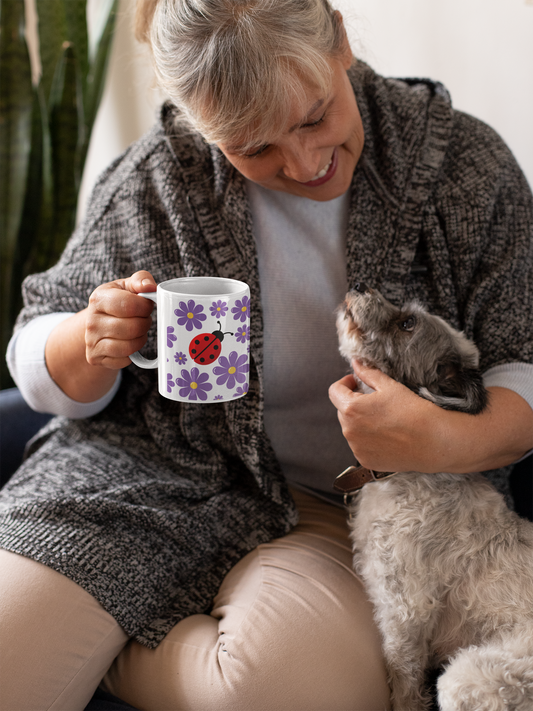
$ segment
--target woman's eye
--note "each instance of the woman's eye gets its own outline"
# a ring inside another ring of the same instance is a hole
[[[400,326],[402,330],[409,332],[414,330],[416,323],[416,319],[414,316],[410,316],[400,322]]]
[[[245,158],[252,158],[260,156],[264,151],[268,149],[269,145],[270,144],[265,144],[252,152],[243,154],[241,155]]]
[[[249,152],[241,154],[243,158],[253,158],[258,157],[264,153],[270,146],[270,144],[266,144],[261,146],[256,149],[253,149]],[[315,128],[325,121],[327,111],[320,118],[315,121],[309,122],[301,125],[300,128]]]
[[[264,153],[270,146],[270,144],[265,144],[255,149],[253,149],[249,152],[241,154],[243,158],[254,158],[258,157]],[[315,121],[309,122],[301,125],[300,128],[315,128],[325,121],[327,112],[325,112],[320,118]]]
[[[303,123],[302,128],[311,128],[319,126],[325,119],[326,117],[326,113],[324,113],[318,120],[304,124]]]

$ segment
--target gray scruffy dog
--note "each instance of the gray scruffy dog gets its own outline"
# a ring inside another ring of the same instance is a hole
[[[438,701],[442,711],[533,711],[533,524],[510,511],[496,489],[480,474],[425,474],[406,472],[364,485],[349,508],[355,569],[364,581],[381,634],[395,711],[423,711],[432,703],[424,683],[429,669],[446,666],[438,681]],[[377,291],[359,283],[339,309],[337,320],[341,354],[350,362],[354,358],[375,367],[442,407],[477,414],[487,406],[487,396],[478,369],[478,348],[462,334],[415,302],[397,309]]]

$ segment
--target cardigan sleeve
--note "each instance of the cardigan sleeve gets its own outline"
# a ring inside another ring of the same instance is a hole
[[[436,203],[439,223],[444,234],[461,327],[480,349],[482,370],[486,371],[500,365],[515,363],[533,364],[533,199],[530,188],[514,157],[503,141],[491,128],[467,115],[456,112],[455,126],[442,173],[442,179],[438,182]]]
[[[47,271],[27,277],[23,285],[24,307],[17,320],[8,355],[11,372],[25,399],[33,409],[76,419],[93,416],[104,409],[114,397],[122,379],[117,378],[113,387],[104,397],[92,403],[76,403],[65,395],[49,376],[44,357],[44,349],[49,333],[61,319],[86,308],[91,294],[99,285],[128,276],[141,269],[150,270],[157,282],[180,275],[182,267],[175,227],[170,209],[185,203],[178,184],[173,188],[170,202],[167,188],[173,165],[164,141],[155,131],[137,144],[133,144],[100,178],[90,199],[86,217],[71,237],[57,264]],[[155,350],[155,327],[150,330],[146,351]],[[185,224],[182,231],[188,235]]]
[[[24,307],[17,321],[16,328],[20,328],[34,318],[45,314],[65,312],[76,313],[86,307],[91,294],[99,285],[121,278],[128,277],[140,269],[151,271],[158,282],[173,276],[180,276],[181,261],[176,234],[184,234],[184,240],[190,239],[191,231],[181,216],[186,197],[175,172],[175,167],[161,128],[156,126],[152,132],[128,148],[101,176],[90,198],[86,216],[70,239],[57,264],[45,272],[27,277],[23,284]]]

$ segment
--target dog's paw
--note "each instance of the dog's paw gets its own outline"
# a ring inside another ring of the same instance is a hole
[[[438,680],[438,700],[441,711],[517,711],[531,711],[533,707],[533,659],[530,655],[523,656],[510,654],[509,651],[489,646],[485,647],[473,647],[461,651],[453,660],[445,672]]]
[[[393,693],[391,697],[392,707],[394,711],[429,711],[433,708],[432,704],[432,700],[429,695],[415,694],[411,694],[400,698]]]
[[[399,668],[394,665],[388,665],[389,677],[389,683],[391,690],[391,700],[394,711],[431,711],[432,707],[432,698],[427,686],[423,681],[423,671],[421,667],[411,667],[404,664]]]

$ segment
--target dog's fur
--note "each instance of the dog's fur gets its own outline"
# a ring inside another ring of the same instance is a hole
[[[382,638],[395,711],[423,711],[432,704],[425,682],[428,670],[446,666],[438,681],[438,701],[442,711],[533,711],[533,524],[509,510],[500,494],[482,475],[426,474],[404,472],[383,481],[367,483],[349,507],[355,569],[362,578],[372,602]],[[377,291],[359,283],[339,309],[337,320],[341,354],[350,362],[354,358],[379,369],[441,407],[477,414],[487,406],[487,394],[478,371],[478,350],[470,340],[415,302],[397,309]]]

